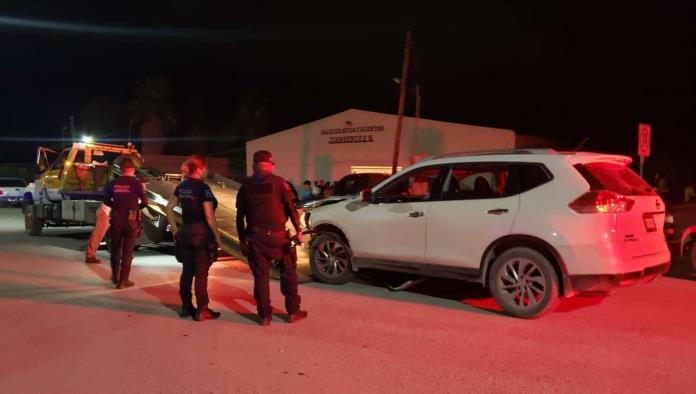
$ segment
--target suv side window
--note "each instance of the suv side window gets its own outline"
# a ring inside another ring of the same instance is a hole
[[[511,176],[510,165],[506,163],[465,163],[452,165],[443,185],[443,200],[460,200],[487,199],[505,197],[514,194],[515,186],[511,180]]]
[[[519,188],[518,193],[522,193],[537,187],[550,181],[554,178],[553,177],[546,167],[542,164],[532,163],[527,164],[516,164],[516,168],[519,180]]]
[[[385,203],[411,202],[428,201],[433,197],[438,194],[436,188],[438,179],[441,172],[441,167],[424,167],[409,172],[401,176],[375,193],[374,198],[376,202]]]

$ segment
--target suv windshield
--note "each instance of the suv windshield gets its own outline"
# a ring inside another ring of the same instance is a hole
[[[597,163],[578,164],[574,166],[590,185],[592,190],[605,189],[624,195],[630,196],[643,195],[655,195],[655,191],[637,174],[628,167],[621,164],[605,162],[595,162]]]

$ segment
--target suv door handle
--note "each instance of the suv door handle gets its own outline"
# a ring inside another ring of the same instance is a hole
[[[500,209],[496,209],[488,210],[487,212],[488,214],[499,215],[503,214],[508,212],[508,209],[502,209],[498,208]]]
[[[424,216],[424,213],[419,211],[415,211],[407,214],[408,217],[415,218]]]

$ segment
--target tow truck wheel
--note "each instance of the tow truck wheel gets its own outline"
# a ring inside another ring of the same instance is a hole
[[[41,235],[44,223],[43,220],[36,218],[32,208],[26,210],[25,215],[25,229],[28,235],[37,236]]]
[[[310,267],[315,278],[321,282],[333,284],[342,284],[350,281],[353,275],[351,264],[351,253],[347,244],[339,237],[333,234],[326,233],[320,235],[312,241],[310,252]]]

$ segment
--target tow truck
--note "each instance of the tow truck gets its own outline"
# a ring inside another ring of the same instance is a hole
[[[120,156],[129,156],[141,160],[140,154],[131,143],[124,146],[91,142],[89,139],[81,142],[74,142],[72,146],[61,151],[43,146],[38,146],[36,161],[40,175],[35,181],[35,187],[32,199],[24,208],[25,228],[27,233],[34,236],[40,236],[44,227],[65,227],[94,225],[96,221],[96,211],[104,198],[104,186],[113,178],[115,161]]]
[[[120,175],[120,156],[130,156],[136,164],[136,175],[144,181],[149,202],[143,224],[145,237],[152,243],[173,242],[165,212],[167,202],[181,178],[181,174],[168,174],[148,166],[132,144],[120,145],[97,143],[87,138],[61,151],[43,146],[38,147],[36,161],[40,174],[35,183],[35,189],[31,200],[24,205],[25,227],[27,233],[34,236],[40,236],[44,227],[93,226],[96,222],[96,212],[104,198],[104,186],[115,176]],[[224,252],[246,262],[240,250],[236,227],[236,196],[241,184],[218,174],[213,174],[210,185],[219,202],[216,214],[223,245],[219,245]],[[301,281],[310,280],[311,274],[306,246],[298,249],[298,276]],[[176,221],[181,223],[181,207],[175,207]]]

